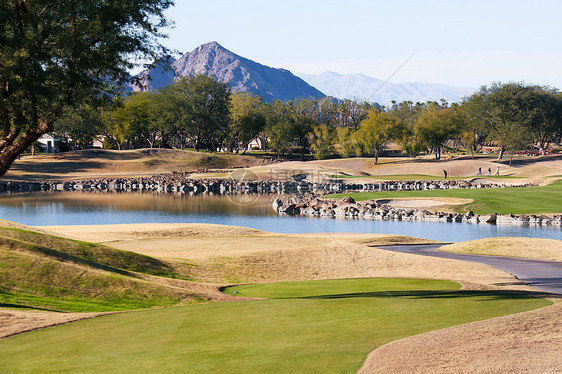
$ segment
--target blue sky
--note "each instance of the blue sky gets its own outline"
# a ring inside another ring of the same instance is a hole
[[[200,45],[214,40],[233,52],[269,66],[285,68],[295,72],[316,74],[328,71],[343,73],[362,73],[380,79],[387,79],[408,57],[413,56],[390,82],[398,83],[412,81],[476,87],[496,81],[517,81],[549,85],[562,89],[562,1],[535,0],[531,1],[436,1],[422,0],[416,1],[302,0],[298,1],[208,0],[202,1],[176,0],[176,6],[166,13],[176,23],[175,29],[169,31],[169,39],[163,43],[182,52],[188,52]]]

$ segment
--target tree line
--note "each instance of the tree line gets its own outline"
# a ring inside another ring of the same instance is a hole
[[[106,148],[123,149],[164,147],[182,149],[186,148],[245,152],[251,140],[259,136],[266,142],[266,148],[278,155],[292,153],[303,154],[311,153],[318,159],[339,155],[343,157],[358,156],[373,156],[376,163],[391,142],[399,146],[402,152],[413,157],[423,153],[433,153],[438,160],[445,149],[464,150],[473,155],[489,145],[499,146],[499,159],[506,153],[531,146],[544,155],[549,145],[559,141],[562,135],[562,95],[552,88],[516,83],[495,83],[488,87],[484,87],[461,103],[448,104],[444,99],[439,102],[414,103],[410,101],[394,102],[387,108],[366,102],[352,100],[338,101],[328,98],[320,100],[306,99],[285,102],[277,101],[263,103],[259,97],[248,93],[231,93],[228,86],[202,74],[189,78],[185,77],[157,92],[141,92],[115,98],[110,106],[102,110],[88,106],[79,107],[56,123],[55,130],[67,137],[72,147],[76,149],[88,147],[96,135],[104,134]]]
[[[317,159],[331,156],[372,155],[377,159],[391,141],[399,145],[403,152],[412,156],[431,151],[438,159],[446,146],[461,147],[472,153],[477,152],[487,143],[500,146],[500,153],[531,145],[543,153],[550,144],[560,140],[560,93],[552,88],[515,83],[495,84],[483,88],[460,104],[401,102],[384,109],[371,103],[348,100],[342,102],[329,99],[262,103],[258,97],[242,93],[231,93],[228,87],[203,76],[182,79],[162,91],[121,96],[119,87],[130,79],[128,72],[140,61],[159,61],[172,53],[159,42],[166,36],[161,32],[171,25],[163,13],[174,4],[174,0],[137,0],[131,1],[69,0],[61,1],[0,1],[0,176],[4,175],[19,155],[31,147],[43,134],[55,131],[67,137],[73,149],[87,148],[97,135],[104,135],[107,147],[119,149],[154,147],[237,150],[246,148],[252,138],[261,134],[267,141],[267,147],[279,155],[289,152],[312,152]]]

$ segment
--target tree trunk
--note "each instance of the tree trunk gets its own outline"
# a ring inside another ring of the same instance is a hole
[[[47,132],[51,129],[49,125],[45,124],[41,124],[28,130],[13,143],[4,147],[0,155],[0,177],[4,175],[9,169],[18,156],[31,146],[39,139],[41,135]]]
[[[505,149],[504,147],[501,147],[500,150],[498,157],[498,160],[500,160],[504,157],[503,156]]]

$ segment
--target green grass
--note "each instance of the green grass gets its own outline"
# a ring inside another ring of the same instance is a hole
[[[0,306],[16,308],[32,308],[56,311],[77,312],[109,311],[145,308],[155,306],[168,306],[192,297],[187,291],[165,287],[139,278],[137,272],[162,275],[175,275],[168,265],[150,257],[89,243],[76,241],[24,230],[1,227],[0,232]]]
[[[338,199],[346,196],[350,196],[357,201],[376,199],[386,199],[412,197],[418,198],[431,197],[444,197],[473,199],[474,202],[458,206],[454,209],[459,212],[465,212],[472,211],[477,214],[485,214],[490,213],[507,214],[511,213],[520,214],[560,213],[562,209],[562,179],[545,186],[535,187],[484,189],[433,190],[413,191],[397,191],[379,192],[375,191],[341,194],[328,195],[324,197]]]
[[[55,257],[68,261],[100,267],[112,268],[160,276],[170,277],[174,278],[179,276],[170,265],[160,260],[147,256],[127,251],[116,249],[102,245],[74,240],[15,228],[0,227],[0,245],[14,245],[14,243],[29,250]]]
[[[4,372],[33,373],[81,373],[104,372],[134,373],[143,372],[176,373],[355,373],[371,350],[385,343],[411,335],[468,322],[529,310],[551,304],[545,300],[522,295],[485,291],[459,291],[459,285],[449,281],[380,279],[336,280],[252,285],[229,288],[227,292],[256,296],[271,296],[277,299],[223,303],[202,304],[126,313],[102,317],[24,334],[0,340],[0,366]]]

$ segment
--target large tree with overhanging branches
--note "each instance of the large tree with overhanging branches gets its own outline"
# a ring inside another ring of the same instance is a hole
[[[1,0],[0,5],[0,176],[4,175],[17,157],[28,148],[43,134],[52,130],[55,122],[77,106],[89,105],[98,106],[114,94],[118,83],[124,83],[136,60],[152,61],[167,54],[167,49],[160,44],[159,38],[164,37],[160,30],[170,25],[162,13],[173,4],[173,0]]]

